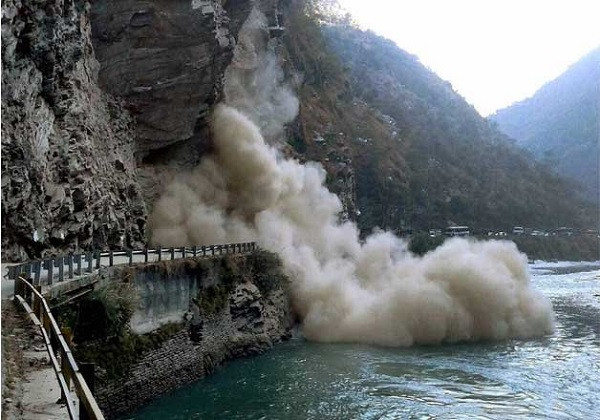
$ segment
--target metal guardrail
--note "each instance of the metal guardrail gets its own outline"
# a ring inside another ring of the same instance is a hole
[[[153,249],[110,251],[105,252],[95,251],[78,254],[73,254],[23,263],[8,267],[8,278],[16,280],[18,276],[33,279],[33,285],[52,285],[55,280],[62,282],[66,279],[72,279],[76,276],[82,276],[91,273],[100,268],[104,260],[110,266],[114,266],[114,257],[128,257],[127,264],[131,265],[134,263],[149,262],[149,255],[158,255],[157,262],[166,259],[172,260],[180,258],[248,253],[258,249],[255,242],[186,247],[166,248],[159,246]],[[135,261],[137,256],[139,261]],[[43,276],[43,272],[47,273]]]
[[[257,246],[255,242],[172,248],[157,247],[152,249],[112,251],[104,252],[96,251],[79,254],[73,254],[24,263],[8,267],[8,278],[15,280],[14,289],[14,300],[18,301],[41,331],[71,419],[86,419],[99,420],[104,418],[84,377],[84,373],[76,363],[65,337],[50,311],[49,305],[42,294],[42,285],[52,285],[54,281],[63,282],[65,278],[74,279],[75,275],[82,276],[92,273],[103,265],[103,261],[107,262],[109,267],[116,265],[150,262],[149,255],[158,255],[155,261],[172,260],[183,258],[248,253],[256,250]],[[77,417],[76,409],[71,398],[70,385],[72,379],[79,402],[79,417]],[[115,264],[114,257],[128,257],[127,263]],[[93,371],[88,373],[88,379],[93,380]],[[137,256],[142,256],[141,261],[135,261]],[[46,276],[41,275],[46,270]]]
[[[61,389],[62,397],[66,403],[70,419],[78,419],[103,420],[104,417],[80,369],[75,360],[64,336],[52,314],[46,301],[41,293],[41,286],[35,286],[19,275],[15,280],[16,287],[15,298],[27,312],[34,324],[40,328],[55,373]],[[70,385],[72,379],[79,402],[79,413],[77,413],[72,397]]]

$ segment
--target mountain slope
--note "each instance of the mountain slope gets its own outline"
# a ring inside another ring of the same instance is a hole
[[[538,90],[532,97],[499,111],[491,117],[502,131],[517,140],[519,144],[532,152],[537,159],[547,162],[561,174],[578,181],[584,186],[587,197],[594,200],[598,199],[599,183],[599,148],[600,76],[600,48],[597,48],[575,63],[564,73]]]
[[[398,48],[395,44],[372,33],[361,31],[348,25],[321,25],[320,40],[314,19],[292,16],[289,20],[288,47],[296,71],[302,72],[305,82],[300,91],[301,101],[300,132],[304,133],[302,151],[307,158],[321,161],[331,174],[330,187],[335,191],[340,176],[347,178],[347,168],[351,166],[355,184],[356,203],[359,225],[364,233],[375,227],[425,229],[445,226],[452,223],[467,224],[477,229],[506,228],[517,224],[550,228],[562,225],[593,225],[593,209],[582,205],[570,190],[572,186],[538,163],[480,116],[449,84],[427,69],[413,56]]]

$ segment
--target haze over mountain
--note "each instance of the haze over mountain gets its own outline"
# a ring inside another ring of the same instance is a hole
[[[476,112],[449,84],[389,40],[358,29],[342,20],[320,15],[319,4],[328,2],[298,1],[157,2],[143,11],[136,0],[96,1],[88,9],[66,4],[64,14],[31,1],[2,3],[8,14],[3,22],[2,85],[2,249],[5,260],[22,260],[71,251],[143,247],[149,237],[148,216],[168,182],[182,172],[196,167],[214,147],[210,123],[216,105],[227,93],[222,86],[226,70],[232,62],[233,50],[241,41],[239,31],[256,5],[272,26],[281,12],[285,27],[271,32],[265,23],[265,47],[274,50],[272,63],[283,66],[281,77],[299,101],[299,115],[286,126],[285,140],[271,134],[269,127],[260,126],[269,142],[279,142],[280,151],[303,162],[318,161],[327,172],[326,185],[341,198],[343,219],[355,220],[364,235],[376,227],[392,230],[442,228],[450,224],[465,224],[477,229],[506,229],[516,224],[549,229],[563,225],[586,227],[595,224],[596,214],[573,194],[571,185],[534,160]],[[269,95],[258,79],[252,86],[257,96]],[[281,97],[268,102],[280,110]]]
[[[538,90],[532,97],[498,111],[490,117],[504,133],[517,140],[518,144],[531,151],[538,160],[546,163],[559,173],[582,184],[584,195],[590,200],[597,201],[599,189],[599,145],[600,127],[599,123],[600,101],[600,47],[592,51],[573,65],[564,73]]]
[[[342,22],[321,26],[322,34],[309,22],[295,20],[293,14],[289,22],[289,47],[296,70],[304,74],[304,83],[300,90],[301,108],[299,120],[306,143],[297,148],[298,138],[293,139],[297,149],[309,159],[321,161],[330,173],[330,187],[344,198],[351,194],[343,181],[354,176],[358,225],[365,232],[376,226],[393,229],[408,228],[415,230],[446,226],[453,223],[469,225],[477,229],[504,229],[516,224],[549,228],[563,225],[588,225],[593,220],[592,211],[577,200],[570,185],[539,164],[481,116],[445,81],[421,64],[418,58],[404,51],[394,43],[370,32],[365,32]]]

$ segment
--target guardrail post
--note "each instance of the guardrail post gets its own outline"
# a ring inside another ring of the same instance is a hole
[[[146,246],[144,249],[144,262],[147,263],[148,263],[148,249]]]
[[[174,260],[175,256],[175,251],[173,247],[172,248],[171,246],[170,251],[171,260]]]
[[[48,285],[52,285],[53,283],[53,271],[54,263],[53,259],[48,259],[49,260],[46,260],[47,267],[46,265],[47,271],[47,283]]]
[[[74,259],[77,266],[75,273],[76,275],[81,276],[82,274],[82,255],[80,254],[78,254],[74,256]]]
[[[100,269],[101,263],[101,252],[98,250],[97,250],[94,251],[96,260],[95,268],[97,269]]]
[[[67,257],[68,269],[68,273],[69,279],[73,279],[74,278],[73,263],[73,255],[74,254],[70,253],[69,254]]]
[[[59,257],[55,260],[58,266],[59,276],[58,281],[60,282],[64,281],[64,257],[60,256],[62,257]]]
[[[33,303],[32,298],[32,291],[21,282],[25,287],[23,287],[23,291],[22,291],[21,295],[24,299],[30,306],[31,307]]]
[[[81,373],[90,391],[93,395],[95,391],[95,382],[94,384],[95,377],[94,372],[95,368],[95,364],[91,363],[87,363],[79,362],[79,368]],[[79,406],[79,420],[88,420],[91,418],[88,414],[84,404],[80,403]]]
[[[67,388],[70,388],[71,378],[71,374],[72,374],[66,353],[63,352],[61,347],[61,370],[67,386]],[[62,327],[61,332],[69,348],[73,347],[72,346],[72,337],[73,335],[70,327]]]
[[[28,279],[32,278],[31,277],[32,269],[31,263],[28,263],[21,266],[21,273],[24,273],[25,275],[24,277]]]
[[[88,252],[86,255],[86,257],[88,265],[87,271],[88,273],[92,273],[93,271],[93,254],[92,252]]]
[[[39,317],[40,316],[41,306],[41,301],[34,293],[32,310],[34,311],[35,315]],[[35,290],[41,294],[42,292],[42,286],[40,285],[34,285]]]
[[[109,267],[112,267],[114,262],[114,257],[113,252],[111,249],[109,252]]]
[[[192,249],[192,253],[193,257],[196,257],[197,255],[197,246],[193,246]]]
[[[8,278],[14,280],[13,287],[13,297],[16,301],[17,289],[17,279],[14,273],[16,273],[16,271],[14,268],[14,267],[9,266],[8,269]]]
[[[182,258],[185,259],[186,257],[187,251],[185,246],[183,247],[182,248]]]
[[[133,253],[131,249],[128,249],[127,251],[129,262],[129,266],[132,266],[133,264]]]
[[[16,302],[16,297],[17,295],[21,295],[20,288],[20,280],[18,277],[11,274],[11,269],[13,269],[13,267],[9,267],[9,277],[13,279],[14,279],[13,292],[13,297]]]
[[[206,256],[206,246],[203,246],[201,247],[202,253],[203,254],[201,255]]]
[[[158,245],[160,246],[157,246],[158,258],[159,263],[162,259],[162,246]]]
[[[41,275],[42,264],[41,261],[38,261],[34,262],[34,281],[35,285],[40,285]]]

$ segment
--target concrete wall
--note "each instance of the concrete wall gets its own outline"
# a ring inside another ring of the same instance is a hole
[[[182,329],[162,343],[159,347],[145,353],[118,379],[98,378],[95,395],[102,410],[108,418],[113,418],[130,412],[178,387],[195,381],[209,373],[218,365],[232,358],[260,353],[270,348],[276,343],[290,337],[293,320],[286,292],[281,286],[262,291],[252,282],[252,275],[237,277],[234,283],[223,268],[221,256],[212,260],[203,260],[196,266],[194,262],[172,261],[114,270],[113,281],[133,281],[140,295],[140,306],[131,319],[131,328],[138,333],[148,333],[169,322],[182,323]],[[197,302],[208,297],[206,290],[211,286],[222,286],[227,284],[219,306],[211,313],[203,313],[204,309]],[[248,256],[231,256],[237,268],[244,269]]]
[[[198,281],[203,280],[184,273],[177,275],[166,277],[161,273],[147,273],[142,271],[136,273],[134,281],[140,296],[140,307],[134,314],[130,322],[130,326],[135,333],[141,334],[150,332],[169,322],[182,322],[186,313],[190,311],[190,298],[198,293]]]

